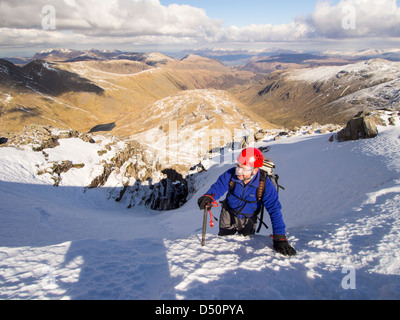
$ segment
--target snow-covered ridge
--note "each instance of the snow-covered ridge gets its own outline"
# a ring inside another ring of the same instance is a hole
[[[400,62],[392,62],[380,59],[375,59],[364,62],[360,62],[343,66],[337,66],[321,67],[309,69],[293,70],[288,72],[288,80],[306,81],[311,83],[318,82],[325,82],[343,76],[349,75],[363,76],[369,81],[373,81],[385,79],[398,79],[400,76]]]
[[[367,57],[380,55],[385,54],[398,54],[400,53],[400,49],[396,48],[391,48],[393,49],[372,49],[357,51],[346,51],[332,50],[328,50],[321,52],[322,55],[335,56],[341,56],[358,58],[359,57]]]
[[[62,48],[57,49],[51,48],[53,49],[47,49],[40,52],[39,53],[39,54],[48,53],[57,52],[66,53],[70,53],[74,51],[74,50]]]

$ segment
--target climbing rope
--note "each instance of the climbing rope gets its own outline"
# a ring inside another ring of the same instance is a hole
[[[211,209],[213,208],[218,208],[219,206],[219,205],[212,196],[208,195],[205,195],[208,197],[212,199],[212,203],[211,204],[212,208],[211,207],[209,211],[208,209],[208,211],[210,215],[210,227],[213,228],[214,226],[213,218],[217,221],[219,220],[212,214]]]

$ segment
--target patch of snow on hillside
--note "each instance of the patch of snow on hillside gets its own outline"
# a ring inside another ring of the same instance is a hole
[[[368,81],[372,81],[376,80],[385,79],[391,80],[400,78],[400,62],[392,62],[380,59],[375,59],[364,62],[360,62],[343,66],[331,66],[308,69],[292,70],[288,72],[289,78],[290,80],[299,81],[306,81],[311,83],[318,82],[325,82],[334,79],[340,74],[363,75],[368,75]]]

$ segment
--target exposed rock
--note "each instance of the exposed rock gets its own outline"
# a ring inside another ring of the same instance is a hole
[[[260,141],[261,140],[265,137],[265,133],[264,132],[260,130],[259,132],[255,133],[254,138],[256,142]]]
[[[69,131],[63,131],[61,132],[57,135],[58,139],[64,139],[75,138],[79,138],[81,134],[77,131],[75,130],[71,130]]]
[[[182,206],[186,201],[188,193],[187,183],[177,182],[173,182],[168,179],[164,179],[154,186],[151,196],[147,199],[146,204],[153,210],[165,211],[170,210],[176,209]]]
[[[395,126],[396,121],[394,117],[391,117],[387,120],[389,121],[389,125],[394,126]]]
[[[89,184],[88,188],[96,188],[104,185],[107,181],[113,170],[113,168],[111,164],[105,164],[103,168],[103,173],[92,180],[93,181]]]
[[[137,140],[127,140],[124,147],[118,151],[111,159],[103,160],[101,174],[94,178],[86,188],[90,189],[105,186],[113,174],[113,180],[122,182],[123,187],[112,187],[111,197],[120,202],[125,202],[128,207],[143,205],[153,210],[162,211],[176,209],[185,204],[192,188],[191,177],[184,177],[181,173],[183,169],[178,167],[163,168],[156,157],[145,149]],[[42,152],[47,163],[38,165],[37,175],[50,174],[55,186],[59,186],[65,173],[74,168],[79,169],[85,167],[84,163],[76,164],[68,160],[53,162],[48,162],[49,156],[44,150],[49,148],[53,148],[59,145],[59,139],[79,138],[89,143],[95,142],[91,134],[81,134],[77,131],[60,130],[49,126],[40,126],[36,125],[26,127],[22,133],[13,137],[12,142],[13,146],[32,145],[32,149],[37,152]],[[105,146],[105,152],[112,151],[112,147],[122,143],[122,141],[115,141]],[[99,156],[104,154],[100,151]]]
[[[54,186],[58,187],[61,181],[62,181],[62,177],[61,174],[67,172],[73,168],[79,169],[83,168],[86,164],[74,164],[70,161],[66,160],[65,161],[57,162],[53,162],[53,167],[42,170],[40,170],[36,173],[39,175],[45,174],[47,173],[51,175],[54,182]]]
[[[122,202],[126,203],[128,208],[140,205],[146,206],[153,210],[163,211],[177,209],[185,203],[189,193],[188,184],[185,178],[173,168],[168,168],[163,170],[157,159],[152,158],[139,142],[133,140],[127,142],[125,148],[113,157],[110,161],[103,164],[103,170],[102,174],[92,180],[88,188],[96,188],[106,185],[111,175],[118,174],[124,185],[122,189],[116,190],[112,193],[112,197],[118,202]]]
[[[145,159],[144,151],[138,142],[134,141],[131,141],[127,143],[125,148],[121,151],[107,163],[104,164],[103,169],[103,173],[92,181],[88,187],[93,188],[104,186],[113,171],[119,171],[125,163],[127,164],[125,168],[125,176],[129,178],[133,177],[136,181],[139,177],[139,173],[142,168],[139,168],[138,160]],[[147,166],[143,166],[144,171],[150,170]],[[151,177],[151,175],[146,172],[145,177]],[[143,163],[146,165],[146,162]]]
[[[95,143],[95,141],[92,136],[91,134],[83,134],[79,135],[79,138],[84,141],[87,142],[91,143]]]
[[[361,112],[348,122],[346,127],[337,134],[337,141],[345,141],[362,139],[373,138],[378,135],[378,130],[377,126],[385,126],[386,124],[381,117],[381,113],[377,112]],[[334,141],[334,137],[331,137],[330,141]]]
[[[57,138],[53,137],[49,137],[49,138],[41,143],[40,146],[36,147],[32,147],[33,151],[39,152],[44,150],[45,149],[54,148],[60,145]]]
[[[50,126],[34,125],[29,126],[25,126],[23,130],[18,134],[12,136],[8,138],[8,145],[16,146],[20,146],[32,144],[32,150],[39,152],[44,150],[44,149],[57,147],[59,144],[58,140],[61,139],[79,138],[86,142],[95,143],[91,135],[86,134],[82,134],[75,130],[61,130]]]
[[[53,173],[58,174],[56,175],[61,175],[61,173],[64,173],[69,171],[73,166],[71,161],[63,161],[60,163],[55,163],[53,167]]]

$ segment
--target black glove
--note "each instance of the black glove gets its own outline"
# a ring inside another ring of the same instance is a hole
[[[292,256],[296,255],[297,252],[296,251],[293,247],[290,246],[287,240],[286,235],[274,235],[272,236],[273,240],[273,244],[274,248],[277,252],[286,256]]]
[[[198,204],[200,209],[203,210],[206,208],[209,209],[211,209],[213,200],[212,199],[210,196],[205,195],[198,199]]]

